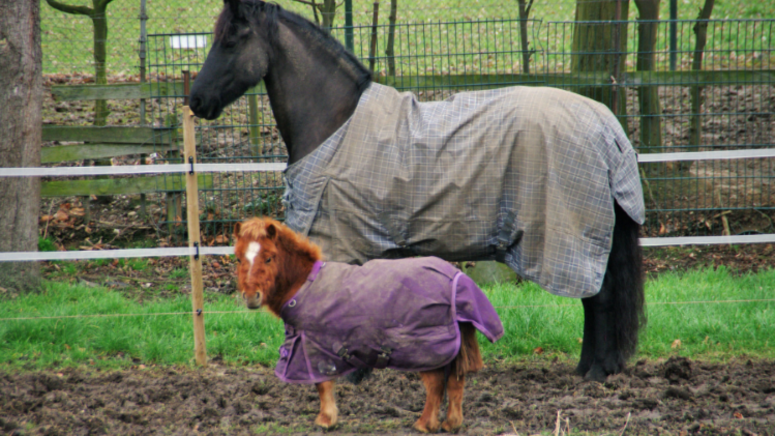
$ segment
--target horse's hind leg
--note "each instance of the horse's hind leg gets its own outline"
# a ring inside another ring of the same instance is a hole
[[[426,389],[426,401],[422,416],[414,423],[414,428],[425,433],[435,433],[440,427],[438,416],[444,393],[444,369],[439,369],[419,373]]]
[[[334,393],[334,381],[326,381],[316,384],[316,387],[319,394],[321,406],[320,411],[315,420],[316,425],[326,428],[332,428],[337,424],[338,418],[338,409],[335,402]]]
[[[581,357],[577,371],[588,380],[604,381],[607,375],[621,372],[627,359],[635,352],[640,328],[645,325],[644,298],[641,251],[638,240],[639,226],[615,203],[616,221],[611,252],[601,290],[597,295],[582,300],[585,315],[584,334]]]

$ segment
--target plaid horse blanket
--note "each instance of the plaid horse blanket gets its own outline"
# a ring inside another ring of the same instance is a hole
[[[634,221],[643,224],[645,211],[636,155],[618,121],[606,106],[577,94],[552,88],[518,87],[458,93],[444,101],[420,103],[412,93],[402,93],[374,82],[362,95],[355,112],[346,123],[312,153],[287,168],[285,178],[286,224],[319,244],[330,261],[363,264],[369,259],[432,255],[451,261],[497,259],[507,264],[522,277],[535,282],[552,294],[579,298],[593,296],[600,291],[612,242],[615,200]]]

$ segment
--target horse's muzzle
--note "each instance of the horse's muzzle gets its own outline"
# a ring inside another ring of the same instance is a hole
[[[202,97],[196,92],[191,92],[190,98],[189,107],[197,117],[203,118],[209,120],[214,120],[221,114],[222,108],[218,99],[206,99]]]

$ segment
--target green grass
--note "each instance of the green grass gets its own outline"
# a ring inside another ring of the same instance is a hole
[[[646,289],[648,324],[640,338],[639,357],[658,358],[676,354],[689,357],[723,358],[745,354],[773,358],[775,354],[775,302],[715,303],[692,303],[710,301],[775,299],[775,269],[753,275],[733,276],[723,267],[715,271],[708,269],[683,273],[669,273],[647,282]],[[531,282],[516,290],[506,284],[489,288],[490,299],[495,306],[525,306],[498,310],[507,332],[502,340],[493,345],[486,343],[483,348],[491,356],[508,359],[529,356],[540,346],[546,354],[577,358],[580,352],[579,342],[582,337],[583,312],[580,304],[569,299],[550,295]],[[672,348],[676,340],[680,341],[680,347]]]
[[[33,369],[88,365],[113,368],[142,363],[148,365],[192,364],[193,360],[193,335],[190,315],[191,305],[189,298],[158,299],[141,304],[124,297],[121,293],[104,289],[49,282],[43,293],[3,300],[0,310],[0,368]],[[712,303],[686,304],[701,301],[772,299],[775,286],[775,269],[752,275],[734,276],[720,269],[665,274],[647,284],[649,324],[642,336],[637,358],[659,358],[677,354],[693,358],[720,359],[742,355],[775,358],[775,302]],[[508,361],[541,358],[577,359],[580,350],[583,316],[580,303],[569,299],[552,296],[531,283],[519,285],[494,285],[484,289],[501,316],[507,334],[494,345],[482,340],[484,357],[489,360]],[[207,352],[210,357],[218,355],[231,364],[274,364],[283,338],[282,322],[267,313],[248,311],[237,298],[216,294],[208,296],[205,313]],[[40,318],[29,320],[7,320],[19,317]],[[543,351],[539,357],[535,350],[540,347]],[[673,348],[677,339],[682,346]],[[237,313],[212,313],[221,311]]]

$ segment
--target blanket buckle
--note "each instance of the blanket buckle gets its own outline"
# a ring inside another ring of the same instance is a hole
[[[381,352],[377,357],[374,367],[377,369],[381,369],[386,368],[391,354],[393,350],[388,347],[382,347]]]

